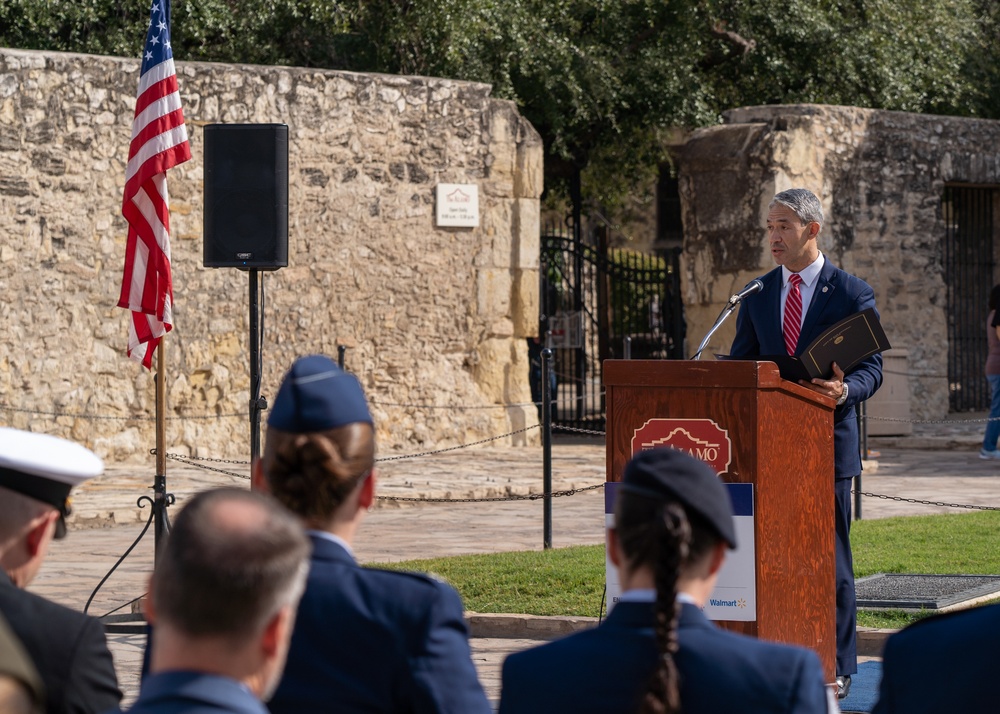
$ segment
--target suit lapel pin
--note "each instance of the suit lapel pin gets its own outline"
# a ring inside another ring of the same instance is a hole
[[[825,293],[828,291],[828,286],[824,286],[822,289],[822,292]]]

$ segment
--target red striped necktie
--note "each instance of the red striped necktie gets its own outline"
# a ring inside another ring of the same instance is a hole
[[[794,355],[801,328],[802,306],[802,298],[799,286],[802,280],[799,274],[793,272],[789,277],[789,290],[786,298],[783,325],[784,340],[787,354]]]

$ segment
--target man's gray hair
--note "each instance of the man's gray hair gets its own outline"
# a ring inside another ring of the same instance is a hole
[[[824,217],[821,203],[817,196],[808,189],[800,188],[793,188],[781,192],[775,195],[768,208],[772,208],[777,204],[784,205],[793,211],[804,225],[812,222],[816,222],[823,226]]]
[[[15,538],[28,523],[49,511],[55,510],[52,506],[6,488],[0,486],[0,553],[2,553],[4,544]]]
[[[236,644],[257,636],[265,625],[286,605],[296,605],[304,590],[308,570],[309,542],[298,520],[271,498],[242,489],[224,488],[197,494],[189,500],[176,519],[158,558],[153,578],[152,596],[157,617],[189,637],[223,637]]]

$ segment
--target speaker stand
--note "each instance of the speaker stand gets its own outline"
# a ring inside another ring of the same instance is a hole
[[[250,396],[249,407],[251,463],[255,462],[260,456],[260,428],[261,412],[267,408],[267,400],[260,395],[262,366],[261,347],[263,327],[262,291],[259,287],[259,270],[249,269],[249,306],[250,328],[249,342],[250,364]]]

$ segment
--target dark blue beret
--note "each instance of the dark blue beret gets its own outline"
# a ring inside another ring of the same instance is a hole
[[[306,433],[324,431],[354,423],[373,423],[361,385],[355,377],[339,368],[335,362],[323,355],[310,355],[296,360],[284,378],[268,417],[268,427],[291,433]]]
[[[680,503],[687,513],[696,513],[732,548],[736,548],[736,537],[731,499],[723,483],[713,468],[703,461],[677,449],[665,447],[647,450],[635,455],[626,465],[620,488],[628,492],[664,501],[672,501]]]

